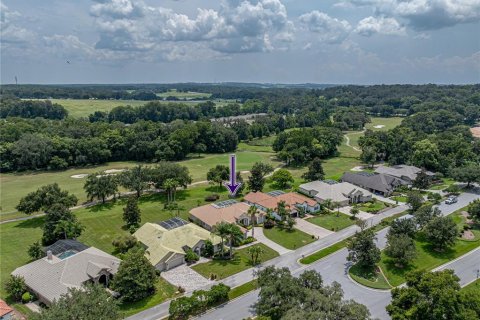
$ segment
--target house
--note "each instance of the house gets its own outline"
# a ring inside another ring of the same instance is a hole
[[[254,205],[263,212],[267,212],[267,210],[271,210],[273,215],[278,221],[282,218],[277,214],[276,210],[278,203],[284,201],[287,207],[289,207],[293,216],[297,216],[300,208],[301,208],[307,213],[316,212],[320,210],[320,205],[315,200],[293,192],[287,193],[278,190],[266,193],[260,192],[251,192],[244,197],[245,201],[250,205]]]
[[[146,249],[146,256],[152,265],[161,271],[167,270],[185,263],[185,255],[188,250],[193,250],[195,253],[200,254],[205,245],[205,241],[210,240],[214,246],[214,252],[218,251],[220,248],[221,239],[210,232],[195,224],[191,223],[179,218],[173,218],[169,220],[156,223],[146,223],[133,234],[137,240],[143,244]]]
[[[351,172],[345,172],[341,179],[342,182],[348,182],[355,185],[363,188],[373,193],[381,195],[386,197],[390,196],[395,189],[399,186],[408,184],[406,182],[398,178],[389,175],[376,173],[362,172],[353,173]]]
[[[4,301],[0,299],[0,320],[13,320],[14,318],[13,313],[14,310]]]
[[[418,167],[406,165],[402,165],[388,166],[380,165],[375,171],[375,173],[384,174],[404,180],[409,186],[413,183],[417,176],[422,170]],[[433,177],[435,174],[429,171],[424,171],[428,176]]]
[[[62,295],[67,293],[69,288],[80,288],[83,284],[90,283],[99,283],[107,285],[111,278],[117,273],[121,260],[94,247],[88,247],[74,240],[61,240],[47,248],[47,256],[18,268],[13,271],[12,275],[23,277],[29,290],[37,296],[39,301],[49,305]]]
[[[238,202],[234,200],[227,200],[220,202],[206,205],[194,208],[190,211],[189,219],[206,229],[212,231],[215,225],[221,222],[234,223],[239,224],[246,237],[247,231],[244,227],[251,225],[251,217],[248,211],[251,206],[244,202]],[[255,223],[258,224],[263,223],[265,218],[265,213],[259,210],[258,209],[255,218]]]
[[[300,192],[314,198],[317,202],[322,203],[328,200],[338,203],[342,206],[346,206],[352,204],[371,201],[373,195],[368,191],[362,188],[347,182],[338,182],[331,180],[326,180],[324,181],[314,181],[300,185],[299,188],[299,192]]]

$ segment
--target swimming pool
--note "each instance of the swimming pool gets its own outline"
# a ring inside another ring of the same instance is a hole
[[[73,250],[68,250],[64,252],[57,256],[59,259],[63,259],[62,260],[67,258],[77,253],[77,251]]]

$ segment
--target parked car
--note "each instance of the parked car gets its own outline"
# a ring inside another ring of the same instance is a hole
[[[457,202],[458,201],[457,197],[449,197],[445,202],[445,204],[452,204]]]

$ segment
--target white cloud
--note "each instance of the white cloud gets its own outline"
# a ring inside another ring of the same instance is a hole
[[[20,44],[25,43],[33,39],[33,33],[28,31],[28,30],[15,24],[21,16],[19,12],[14,11],[10,10],[7,6],[0,2],[0,39],[2,43],[10,44]]]
[[[393,35],[406,35],[405,28],[397,20],[393,18],[377,17],[370,16],[361,20],[356,27],[355,32],[361,35],[366,36],[370,36],[374,34]]]
[[[350,32],[351,28],[350,24],[345,20],[341,20],[331,17],[325,13],[315,10],[314,11],[301,15],[299,18],[300,24],[304,26],[304,28],[313,33],[317,34],[318,39],[323,42],[330,43],[340,43],[346,39]]]

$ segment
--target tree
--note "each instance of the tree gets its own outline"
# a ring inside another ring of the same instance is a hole
[[[480,223],[480,200],[478,199],[469,204],[467,211],[469,214],[470,219],[471,219],[476,223]]]
[[[252,227],[252,236],[254,239],[254,232],[255,224],[257,217],[257,211],[258,211],[256,207],[254,206],[250,206],[247,212],[247,214],[250,218],[250,222]]]
[[[223,165],[216,165],[215,167],[210,169],[207,173],[207,179],[209,182],[218,184],[219,188],[221,188],[223,182],[229,180],[229,169],[227,166]]]
[[[431,178],[429,175],[428,176],[424,170],[421,170],[417,175],[412,185],[416,188],[419,189],[427,189],[429,186],[431,182]]]
[[[464,166],[455,168],[451,171],[451,175],[454,180],[461,182],[466,182],[468,188],[472,182],[476,182],[480,183],[480,164],[470,163]]]
[[[416,191],[411,191],[407,193],[407,203],[410,207],[413,212],[417,211],[422,205],[424,201],[424,199],[421,193]]]
[[[134,228],[138,228],[141,222],[141,214],[140,210],[138,206],[138,202],[137,198],[132,196],[128,198],[126,207],[123,210],[123,219],[125,223],[125,225],[129,228],[133,227]]]
[[[248,186],[250,190],[254,192],[261,191],[262,191],[265,183],[265,176],[273,171],[273,167],[270,165],[265,163],[257,162],[252,166],[252,169],[250,170],[250,174],[248,182]]]
[[[229,234],[229,225],[227,222],[221,221],[223,222],[218,223],[215,225],[213,233],[221,238],[221,252],[222,258],[224,255],[224,242],[225,238],[227,238]]]
[[[281,218],[281,222],[286,222],[291,213],[290,208],[287,206],[285,201],[281,201],[277,203],[276,212],[280,217]]]
[[[373,268],[378,261],[380,261],[380,250],[376,246],[374,241],[376,238],[374,232],[370,229],[366,229],[356,233],[352,240],[348,244],[348,249],[349,253],[347,259],[352,262],[357,264],[361,268],[369,269]]]
[[[77,197],[74,195],[68,193],[70,192],[61,190],[57,183],[52,184],[40,187],[38,190],[30,193],[26,196],[22,198],[16,208],[19,211],[27,214],[31,214],[38,211],[42,210],[47,211],[52,205],[57,204],[61,204],[68,208],[76,205],[78,201]]]
[[[276,171],[272,174],[272,179],[277,186],[282,189],[284,189],[290,186],[294,181],[294,179],[292,175],[288,170],[284,169],[280,169]]]
[[[360,160],[366,164],[373,168],[377,158],[377,153],[374,147],[368,146],[366,146],[362,148],[362,152],[360,156]]]
[[[260,289],[258,302],[256,303],[255,308],[259,319],[269,319],[273,320],[282,319],[293,319],[297,320],[304,319],[346,319],[365,320],[370,319],[370,314],[366,307],[351,300],[343,300],[343,292],[339,284],[335,282],[330,286],[324,286],[321,276],[315,271],[305,271],[297,278],[292,276],[288,268],[277,269],[273,266],[269,266],[258,272],[258,285]]]
[[[412,157],[412,164],[418,167],[423,168],[430,170],[436,170],[439,166],[440,152],[436,144],[430,140],[426,139],[419,141],[414,144],[414,151]]]
[[[141,196],[142,192],[148,187],[148,184],[151,180],[151,172],[150,168],[138,165],[121,173],[119,179],[122,186],[127,189],[131,191],[135,191],[137,198]]]
[[[118,182],[117,178],[113,175],[109,174],[93,173],[93,174],[88,175],[86,181],[84,185],[84,189],[91,202],[94,197],[102,200],[102,203],[105,203],[107,197],[114,195],[118,192]]]
[[[252,246],[248,247],[247,251],[251,258],[252,265],[256,265],[259,263],[259,259],[260,255],[264,253],[264,251],[262,247],[257,245]]]
[[[341,206],[342,206],[340,202],[334,201],[332,202],[332,206],[334,209],[338,209],[337,210],[336,216],[338,217],[340,215],[340,211],[339,210]]]
[[[55,301],[47,308],[42,308],[40,314],[36,314],[31,318],[34,320],[70,320],[74,319],[93,320],[101,319],[104,320],[117,320],[122,318],[119,311],[118,302],[100,285],[87,285],[81,288],[70,288],[67,294],[62,295],[59,299]]]
[[[127,235],[120,235],[115,238],[112,242],[113,247],[115,247],[117,251],[121,253],[125,253],[135,246],[137,244],[137,240],[134,236],[130,234],[125,234]]]
[[[37,260],[43,257],[44,255],[42,248],[39,242],[40,241],[37,241],[35,242],[29,246],[28,250],[28,254],[32,260]]]
[[[228,226],[229,248],[230,246],[229,254],[230,260],[233,256],[233,245],[236,243],[240,242],[243,238],[244,235],[239,226],[234,223],[232,223],[228,225]]]
[[[187,167],[179,165],[178,163],[161,161],[151,170],[151,181],[154,182],[156,188],[165,188],[165,182],[167,179],[171,179],[175,180],[178,184],[178,186],[185,188],[193,181],[190,175]]]
[[[416,250],[414,242],[408,235],[404,234],[400,234],[398,235],[390,235],[388,238],[387,245],[385,249],[385,253],[392,258],[396,266],[402,268],[406,265],[416,257]]]
[[[414,219],[416,224],[418,225],[420,229],[422,229],[431,221],[436,217],[440,216],[441,215],[440,208],[439,210],[437,206],[434,209],[432,205],[422,205],[419,209],[414,212]]]
[[[439,216],[441,217],[436,217],[427,224],[425,228],[425,235],[427,240],[434,246],[437,251],[444,251],[448,247],[454,245],[457,239],[458,233],[457,227],[455,223],[451,217],[447,217]]]
[[[61,204],[53,204],[46,212],[45,223],[43,227],[43,231],[42,242],[45,245],[51,244],[60,239],[71,238],[75,238],[79,237],[82,232],[84,228],[80,222],[78,221],[76,217],[68,208]]]
[[[407,279],[406,286],[399,287],[392,289],[392,301],[386,308],[388,313],[393,320],[417,320],[460,319],[462,320],[475,319],[480,315],[480,298],[462,294],[459,279],[452,270],[446,270],[436,272],[416,271],[407,274],[406,279]]]
[[[415,237],[416,229],[416,224],[415,219],[412,219],[403,218],[399,219],[396,219],[391,223],[390,228],[388,232],[388,236],[405,235],[406,235],[411,238]]]
[[[321,159],[317,157],[312,160],[313,161],[309,164],[307,172],[305,172],[301,177],[307,181],[310,181],[323,180],[325,175],[324,172],[321,160]]]
[[[356,219],[356,215],[359,214],[359,210],[358,208],[354,206],[354,207],[351,208],[350,213],[352,215],[353,219]]]
[[[27,291],[27,286],[26,286],[24,278],[20,276],[11,275],[5,283],[5,289],[7,293],[13,300],[17,301],[21,301],[23,293]]]
[[[157,279],[155,267],[153,267],[145,256],[145,251],[137,247],[127,252],[123,260],[120,264],[118,271],[111,283],[111,288],[119,293],[124,301],[138,301],[148,296],[152,295],[155,291],[155,286]]]
[[[199,153],[198,154],[198,157],[202,156],[199,154],[204,153],[208,150],[207,149],[206,145],[202,143],[197,143],[199,144],[196,144],[194,148],[195,152]]]

